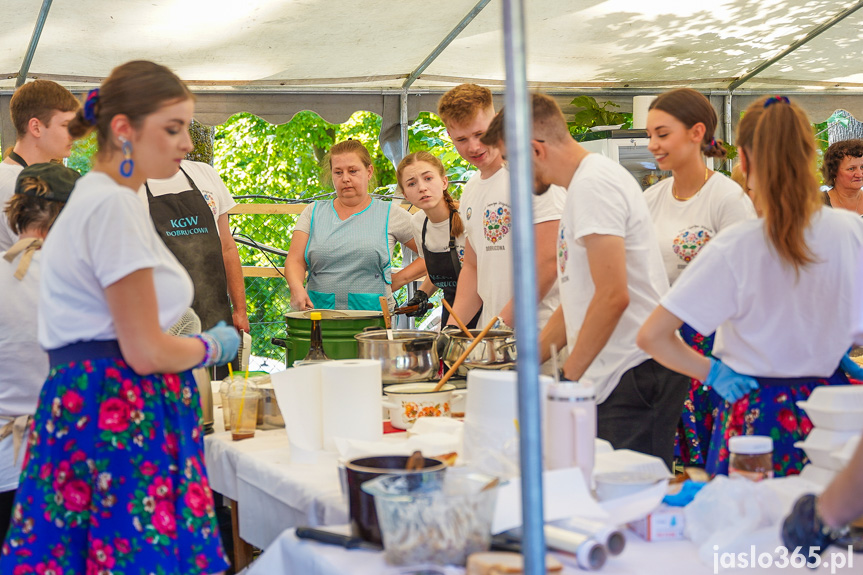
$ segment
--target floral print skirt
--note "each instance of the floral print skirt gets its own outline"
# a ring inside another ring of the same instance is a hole
[[[223,572],[229,564],[222,548],[204,462],[200,402],[192,372],[138,376],[122,359],[103,358],[71,362],[52,369],[41,393],[13,511],[13,521],[0,555],[0,573],[12,575],[36,574],[41,575],[173,575]]]
[[[705,467],[708,457],[708,452],[714,425],[723,400],[714,390],[706,386],[699,380],[691,379],[689,393],[684,405],[681,420],[676,439],[677,443],[676,452],[685,466]],[[714,339],[714,335],[703,336],[684,322],[679,332],[686,343],[706,357],[711,357]]]
[[[728,438],[738,435],[762,435],[772,437],[774,445],[773,462],[775,477],[799,474],[808,461],[803,450],[794,447],[795,442],[804,440],[812,428],[812,423],[803,410],[797,407],[796,402],[806,400],[814,389],[821,385],[835,385],[850,384],[842,370],[838,370],[830,378],[801,379],[789,384],[766,384],[764,379],[758,378],[760,387],[733,404],[723,401],[714,430],[706,469],[711,475],[728,473]]]

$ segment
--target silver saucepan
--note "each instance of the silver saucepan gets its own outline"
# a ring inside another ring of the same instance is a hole
[[[381,361],[382,369],[382,380],[384,384],[426,381],[436,376],[439,369],[439,358],[436,346],[437,333],[423,330],[392,330],[393,337],[390,341],[385,330],[373,329],[354,336],[358,343],[358,357],[365,359],[377,359]]]
[[[471,369],[514,369],[516,360],[516,340],[512,330],[503,330],[499,329],[489,331],[485,337],[471,352],[459,368],[456,373],[463,376]],[[453,331],[448,333],[449,341],[442,359],[449,369],[453,364],[470,345],[473,338],[469,338],[462,332]],[[474,338],[483,330],[475,329],[470,331]]]

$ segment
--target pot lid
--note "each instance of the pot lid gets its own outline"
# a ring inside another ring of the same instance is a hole
[[[363,310],[344,310],[322,309],[312,309],[314,310],[297,311],[286,313],[284,317],[292,319],[310,319],[311,312],[320,312],[322,320],[335,320],[342,319],[346,320],[378,318],[383,317],[383,313],[379,311]]]

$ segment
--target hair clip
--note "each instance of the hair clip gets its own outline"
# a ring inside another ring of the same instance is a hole
[[[766,100],[764,104],[764,108],[766,108],[773,104],[778,102],[782,102],[786,104],[790,104],[790,100],[785,96],[778,95],[770,97]]]
[[[716,140],[715,138],[711,138],[710,145],[711,147],[715,147],[717,144]]]
[[[95,88],[88,93],[84,106],[84,117],[90,124],[97,124],[96,107],[99,101],[99,89]]]

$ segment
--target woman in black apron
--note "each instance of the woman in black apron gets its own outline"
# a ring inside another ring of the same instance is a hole
[[[429,308],[428,298],[438,288],[442,289],[444,298],[450,305],[454,303],[465,243],[464,227],[459,215],[456,202],[446,189],[448,183],[443,165],[437,157],[426,151],[419,151],[406,156],[398,165],[397,174],[399,185],[406,199],[422,210],[413,215],[413,225],[415,238],[421,247],[427,270],[427,278],[407,305],[418,305],[417,311],[411,315],[424,315]],[[470,328],[476,327],[481,310],[466,324]],[[441,325],[446,325],[449,314],[445,308],[441,315]]]
[[[188,182],[188,189],[177,193],[169,193],[157,196],[153,195],[148,184],[145,185],[151,218],[159,236],[189,274],[194,284],[194,297],[192,308],[200,318],[202,331],[212,328],[220,321],[233,326],[232,312],[221,242],[215,217],[203,194],[182,166],[180,170]],[[215,368],[216,377],[227,376],[227,367]],[[238,358],[232,362],[234,369],[239,369]]]

